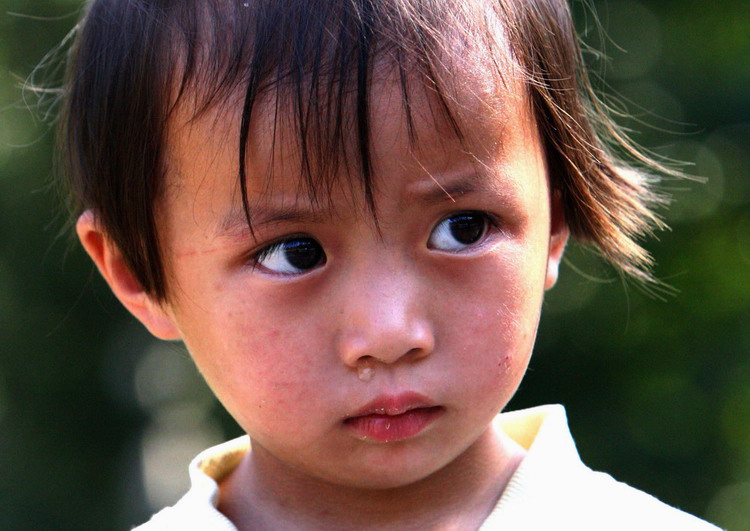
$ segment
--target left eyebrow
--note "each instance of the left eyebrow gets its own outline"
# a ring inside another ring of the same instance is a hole
[[[446,201],[456,202],[456,199],[467,194],[484,193],[497,193],[496,189],[488,185],[483,178],[475,173],[473,173],[442,183],[431,176],[431,179],[420,182],[409,194],[413,200],[426,204],[442,203]]]
[[[275,205],[251,205],[249,210],[251,227],[260,227],[282,222],[303,223],[320,221],[324,216],[322,212],[316,209],[305,208],[295,204]],[[249,229],[245,211],[241,208],[233,208],[218,224],[215,232],[217,237],[229,237],[246,234]]]

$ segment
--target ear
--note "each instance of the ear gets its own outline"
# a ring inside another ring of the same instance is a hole
[[[556,283],[559,273],[559,266],[563,256],[565,248],[569,235],[569,229],[565,219],[561,194],[559,190],[555,190],[551,193],[550,202],[550,235],[546,276],[545,283],[545,290],[551,289]]]
[[[180,338],[180,333],[168,309],[161,303],[145,292],[139,281],[135,277],[128,266],[119,250],[100,227],[93,212],[89,210],[83,213],[79,218],[76,225],[77,234],[83,246],[112,290],[114,294],[127,309],[156,337],[167,340]]]

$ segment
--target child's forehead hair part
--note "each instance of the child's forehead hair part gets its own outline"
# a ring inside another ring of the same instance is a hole
[[[63,120],[63,149],[78,210],[91,208],[148,293],[162,300],[168,292],[153,208],[164,189],[169,122],[187,108],[196,120],[209,111],[241,109],[237,138],[240,192],[247,212],[247,154],[253,122],[262,108],[272,108],[281,124],[286,121],[301,159],[301,177],[308,191],[322,201],[339,174],[356,175],[369,205],[373,208],[372,106],[381,73],[397,81],[411,144],[418,146],[412,103],[420,91],[427,96],[435,119],[444,121],[459,141],[470,128],[454,89],[474,77],[490,83],[473,87],[491,111],[503,113],[502,96],[521,79],[546,151],[553,187],[561,192],[567,222],[577,238],[594,243],[611,261],[637,277],[649,260],[634,239],[656,221],[648,205],[655,199],[638,173],[622,173],[597,135],[597,121],[614,131],[589,91],[566,0],[203,0],[93,0],[72,54]],[[615,141],[629,147],[621,137]]]

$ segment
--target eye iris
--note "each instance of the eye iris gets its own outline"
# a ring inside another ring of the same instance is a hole
[[[450,219],[449,228],[451,235],[459,242],[463,244],[471,244],[476,242],[483,236],[485,229],[485,220],[477,215],[470,215],[466,214],[457,216]]]
[[[309,269],[319,264],[322,257],[322,249],[314,240],[308,239],[291,240],[284,243],[284,255],[290,265],[300,270]]]

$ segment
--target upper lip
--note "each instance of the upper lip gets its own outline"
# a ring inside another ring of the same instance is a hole
[[[395,394],[382,394],[348,417],[351,418],[372,415],[381,415],[396,416],[413,409],[434,407],[434,403],[426,397],[416,392],[409,391]]]

